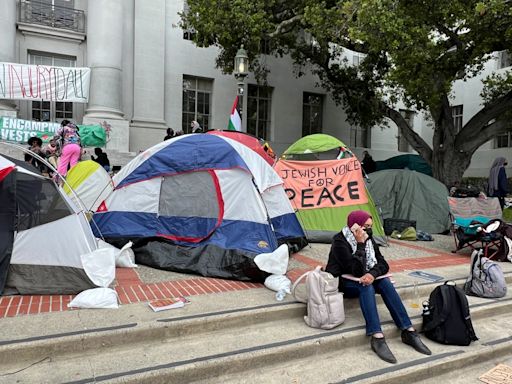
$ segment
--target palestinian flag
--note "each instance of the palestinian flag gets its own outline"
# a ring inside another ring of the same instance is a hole
[[[228,130],[239,131],[243,130],[242,129],[242,124],[240,115],[238,111],[238,97],[236,97],[232,107],[230,118],[228,125]]]

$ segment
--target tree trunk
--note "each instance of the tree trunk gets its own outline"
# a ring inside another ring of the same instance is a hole
[[[441,148],[434,148],[433,153],[431,166],[433,171],[433,177],[445,184],[448,187],[458,185],[462,179],[464,173],[469,166],[472,155],[465,152],[456,151],[453,147],[449,148],[444,146]]]
[[[441,103],[435,106],[431,106],[430,110],[435,124],[433,140],[433,149],[431,165],[433,173],[433,177],[445,184],[449,188],[460,183],[465,171],[469,166],[471,158],[477,147],[474,149],[464,151],[457,145],[457,139],[461,132],[457,133],[453,120],[451,107],[447,95],[441,98]]]

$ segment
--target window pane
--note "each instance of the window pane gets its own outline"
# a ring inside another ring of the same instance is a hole
[[[200,92],[198,92],[198,98],[197,111],[199,115],[199,113],[203,113],[205,112],[205,108],[204,103],[205,105],[205,100],[204,93]]]
[[[205,107],[204,112],[207,116],[208,115],[210,114],[210,95],[209,93],[205,93],[204,95],[205,101]]]
[[[248,96],[252,96],[257,97],[258,87],[254,85],[249,84],[248,87]]]
[[[302,128],[303,136],[314,133],[320,133],[322,130],[322,95],[304,92],[303,95],[303,124]]]
[[[247,122],[247,132],[251,134],[256,136],[257,135],[256,130],[256,120],[250,119]]]
[[[271,106],[271,93],[272,89],[269,87],[260,87],[253,85],[249,85],[249,95],[247,101],[247,128],[248,132],[258,137],[265,139],[267,138],[269,134]]]
[[[209,79],[192,77],[194,76],[183,76],[183,101],[182,105],[183,119],[182,125],[185,133],[190,132],[190,122],[196,119],[203,129],[207,129],[210,117],[211,105],[210,106],[211,98],[210,94],[212,87],[213,81]],[[188,114],[185,120],[185,113],[189,113]]]

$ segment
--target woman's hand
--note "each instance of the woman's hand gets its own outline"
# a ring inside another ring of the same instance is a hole
[[[374,282],[375,279],[372,274],[368,273],[367,273],[361,277],[360,280],[361,284],[365,286],[370,285]]]
[[[353,233],[355,238],[358,243],[363,243],[367,240],[368,236],[364,230],[363,229],[363,228],[356,224],[354,224],[351,229],[352,233]]]

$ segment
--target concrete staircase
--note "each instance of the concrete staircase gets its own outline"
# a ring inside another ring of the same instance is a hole
[[[137,155],[136,153],[132,152],[122,152],[112,149],[104,150],[108,155],[110,162],[112,166],[119,166],[123,167]],[[11,157],[16,159],[23,160],[24,156],[23,152],[20,150],[7,145],[0,145],[0,154],[4,154]],[[90,156],[94,154],[94,148],[85,148],[86,152],[82,159],[85,160],[89,160]]]
[[[422,355],[400,342],[400,336],[383,304],[379,301],[379,311],[388,342],[399,363],[394,365],[383,362],[370,350],[357,300],[345,300],[347,318],[344,324],[332,330],[324,331],[307,327],[302,319],[306,307],[289,299],[280,303],[268,300],[271,294],[265,289],[193,297],[191,304],[182,309],[153,313],[144,305],[131,305],[116,311],[76,311],[33,317],[29,316],[3,320],[4,333],[0,342],[0,383],[81,383],[98,382],[121,383],[315,383],[460,383],[477,382],[478,377],[499,362],[512,363],[512,271],[506,273],[510,294],[498,300],[469,297],[472,319],[479,340],[468,347],[445,346],[423,338],[433,353],[431,357]],[[419,301],[412,285],[397,281],[397,287],[417,328],[421,329],[420,308],[412,308],[411,303]],[[418,286],[420,300],[426,299],[437,283],[425,283]],[[459,287],[464,280],[457,280]]]

